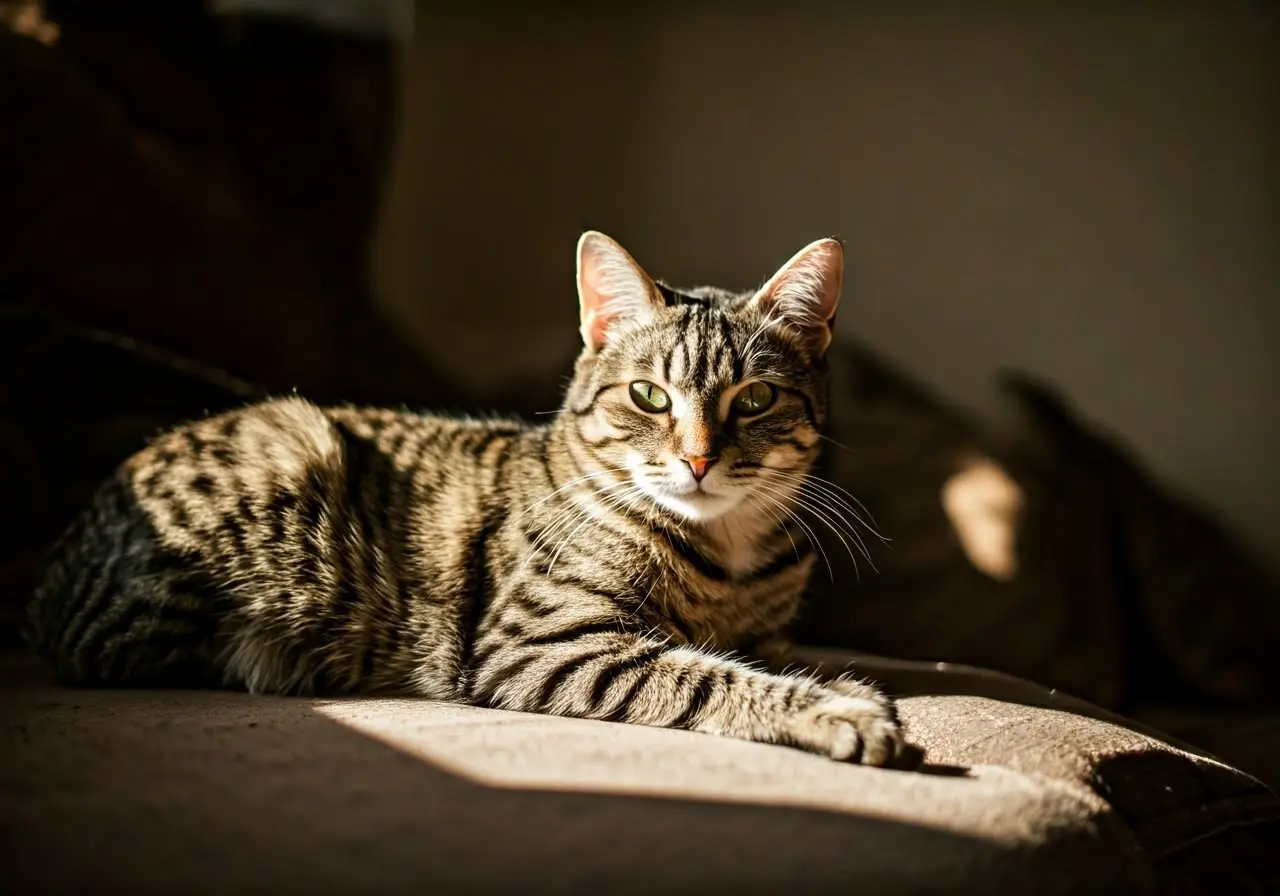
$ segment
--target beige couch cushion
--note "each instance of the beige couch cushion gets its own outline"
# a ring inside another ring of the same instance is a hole
[[[434,892],[785,893],[876,892],[1096,893],[1166,891],[1172,868],[1193,893],[1201,868],[1231,863],[1257,881],[1280,879],[1254,842],[1280,829],[1280,804],[1264,787],[1242,774],[1121,727],[1052,709],[963,695],[905,697],[903,720],[931,757],[921,774],[840,765],[788,749],[685,733],[402,700],[286,700],[226,693],[73,691],[55,689],[26,659],[10,662],[3,698],[6,753],[0,765],[0,789],[9,805],[0,823],[7,852],[0,887],[9,894],[86,888],[122,892]],[[948,673],[911,664],[917,684]],[[1190,871],[1175,867],[1199,843],[1213,847],[1190,856]]]

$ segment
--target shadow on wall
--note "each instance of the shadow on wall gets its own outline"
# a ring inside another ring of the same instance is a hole
[[[582,227],[597,227],[620,239],[651,272],[679,284],[751,285],[812,238],[836,232],[850,241],[843,328],[910,367],[953,401],[991,411],[994,370],[1016,366],[1058,384],[1103,426],[1119,432],[1154,467],[1280,562],[1280,417],[1265,413],[1280,366],[1273,339],[1280,330],[1280,165],[1280,120],[1273,115],[1280,83],[1280,5],[1206,1],[1102,8],[1062,4],[899,7],[883,4],[777,10],[694,4],[637,12],[500,5],[475,14],[419,5],[417,45],[403,94],[404,125],[376,247],[381,300],[419,344],[484,395],[503,396],[558,373],[574,346],[572,247]]]

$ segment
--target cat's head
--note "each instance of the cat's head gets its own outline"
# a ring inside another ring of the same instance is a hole
[[[583,347],[562,415],[581,445],[585,462],[620,482],[614,492],[650,502],[687,521],[709,521],[749,504],[763,511],[794,493],[816,456],[827,405],[827,352],[841,289],[844,251],[838,241],[824,238],[802,249],[757,290],[739,294],[711,288],[678,291],[651,278],[621,245],[599,232],[588,232],[578,241],[577,274]]]

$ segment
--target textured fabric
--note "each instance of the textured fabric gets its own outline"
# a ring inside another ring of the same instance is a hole
[[[1259,783],[1211,760],[1192,756],[1131,730],[1075,714],[968,695],[909,696],[900,703],[905,725],[930,756],[923,773],[892,772],[838,764],[792,750],[686,733],[391,699],[302,701],[223,693],[56,690],[25,657],[3,668],[4,749],[0,785],[7,807],[0,820],[0,888],[7,892],[388,892],[831,893],[1066,893],[1217,892],[1203,881],[1233,867],[1251,887],[1280,886],[1280,870],[1260,846],[1280,831],[1280,803]],[[907,663],[920,687],[949,673]]]
[[[998,672],[954,664],[922,664],[887,658],[807,648],[797,651],[797,660],[833,673],[849,667],[874,677],[909,706],[909,733],[935,763],[991,763],[1033,775],[1088,784],[1120,818],[1143,852],[1154,862],[1161,890],[1183,893],[1218,892],[1231,886],[1280,886],[1280,854],[1269,847],[1280,846],[1280,803],[1263,782],[1224,764],[1207,750],[1241,751],[1232,730],[1256,740],[1259,725],[1255,716],[1219,716],[1212,742],[1199,737],[1210,727],[1182,725],[1178,730],[1196,746],[1150,726],[1186,716],[1152,713],[1147,724],[1126,718],[1062,692]],[[1278,726],[1265,726],[1274,738]]]

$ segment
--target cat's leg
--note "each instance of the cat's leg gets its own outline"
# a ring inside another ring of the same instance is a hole
[[[772,674],[815,678],[828,688],[854,696],[862,695],[867,687],[876,688],[872,683],[858,678],[854,669],[847,663],[834,666],[831,662],[804,655],[789,638],[774,636],[755,644],[747,653],[750,660]]]
[[[468,697],[471,702],[499,708],[684,729],[754,741],[793,746],[840,760],[878,766],[893,765],[906,746],[890,700],[870,685],[847,682],[837,689],[810,678],[772,674],[741,662],[692,648],[671,646],[653,638],[621,630],[615,618],[583,617],[559,621],[554,632],[537,636],[510,636],[498,643],[491,639],[471,672]]]

